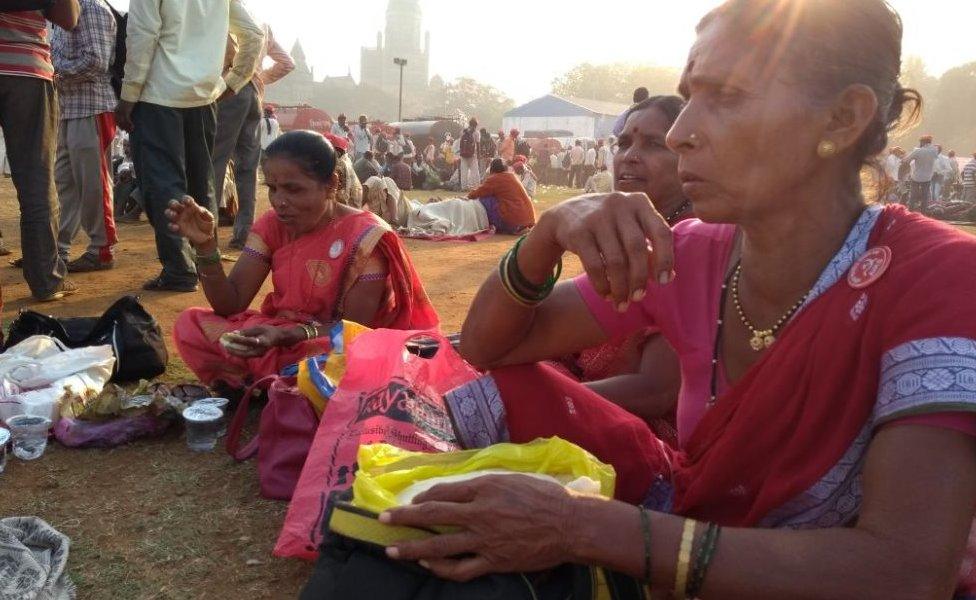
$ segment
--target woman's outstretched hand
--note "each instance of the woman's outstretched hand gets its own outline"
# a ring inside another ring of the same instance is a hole
[[[195,248],[216,240],[216,234],[217,224],[214,215],[208,210],[197,204],[191,196],[185,196],[180,200],[171,200],[165,212],[169,225],[170,230],[186,237]]]
[[[416,497],[412,505],[391,510],[380,516],[381,522],[414,527],[456,526],[457,532],[438,535],[425,540],[399,543],[389,547],[386,553],[394,559],[419,561],[439,577],[459,581],[467,581],[486,574],[537,571],[553,567],[571,560],[570,546],[571,494],[560,485],[520,475],[483,476],[465,483],[439,485]]]
[[[535,231],[548,237],[550,243],[578,256],[596,291],[622,309],[630,303],[642,300],[649,279],[665,284],[672,280],[674,263],[672,233],[666,221],[656,210],[646,194],[614,192],[607,194],[588,194],[571,199],[547,211],[540,220]]]

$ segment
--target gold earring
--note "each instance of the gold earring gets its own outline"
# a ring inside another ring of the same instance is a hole
[[[833,158],[837,152],[837,146],[833,141],[827,140],[823,140],[818,144],[817,151],[818,156],[823,159]]]

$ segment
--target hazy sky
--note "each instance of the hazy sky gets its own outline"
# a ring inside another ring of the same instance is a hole
[[[489,0],[420,0],[424,13],[424,28],[432,33],[431,75],[438,74],[448,80],[466,75],[498,87],[521,103],[548,92],[552,79],[580,62],[629,61],[681,66],[693,39],[693,31],[698,19],[720,0]],[[351,73],[359,80],[360,46],[375,44],[376,32],[383,29],[387,0],[356,0],[338,3],[327,0],[246,0],[252,11],[272,26],[280,42],[288,49],[299,36],[318,77]],[[960,63],[976,60],[976,0],[890,0],[906,21],[905,54],[921,56],[935,76]],[[109,0],[124,9],[129,0]]]

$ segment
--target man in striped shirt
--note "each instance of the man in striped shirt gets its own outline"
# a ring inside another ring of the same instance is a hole
[[[83,226],[89,240],[87,251],[75,260],[67,263],[68,272],[85,272],[113,268],[112,246],[118,242],[113,214],[112,179],[110,171],[110,148],[115,135],[114,109],[117,101],[111,85],[109,71],[114,55],[116,32],[115,18],[104,0],[80,0],[81,14],[77,27],[70,32],[56,25],[53,29],[51,47],[60,108],[60,124],[55,175],[60,203],[59,251],[63,260],[67,261],[73,238]]]
[[[10,5],[6,4],[0,13],[0,122],[5,138],[13,181],[17,192],[21,215],[21,240],[24,276],[35,299],[42,301],[57,300],[77,291],[77,287],[65,278],[66,268],[57,251],[58,208],[54,177],[58,109],[53,81],[54,73],[47,34],[47,20],[66,29],[73,29],[78,21],[80,10],[78,0],[20,0],[15,3],[24,11],[8,12]]]
[[[963,190],[963,200],[970,203],[976,204],[976,153],[973,153],[972,160],[967,163],[963,168],[961,172],[961,179]]]

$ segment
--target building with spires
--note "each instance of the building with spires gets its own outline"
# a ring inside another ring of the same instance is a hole
[[[397,116],[397,98],[399,89],[400,67],[393,62],[394,57],[408,60],[403,75],[405,105],[418,99],[429,89],[430,33],[423,35],[423,48],[421,44],[422,12],[418,0],[389,0],[386,15],[385,31],[377,33],[376,48],[361,48],[362,66],[358,85],[349,70],[346,75],[316,80],[314,70],[309,64],[300,40],[296,41],[290,53],[295,63],[295,68],[289,75],[267,88],[265,102],[281,105],[294,105],[307,104],[326,110],[331,114],[346,113],[350,115],[366,113],[375,118],[392,119]]]
[[[320,81],[316,81],[313,68],[309,64],[300,40],[296,40],[290,54],[295,63],[295,69],[283,79],[268,87],[265,101],[282,105],[310,104],[318,106],[334,106],[347,103],[348,99],[355,91],[357,86],[350,72],[346,76],[326,77]]]
[[[394,97],[399,93],[400,67],[393,62],[396,57],[406,59],[407,63],[403,70],[403,87],[405,96],[421,93],[427,90],[429,81],[430,35],[428,31],[421,40],[422,20],[422,11],[418,0],[389,0],[386,15],[385,32],[377,32],[375,48],[363,47],[361,51],[361,69],[360,84],[369,88],[379,89]]]

